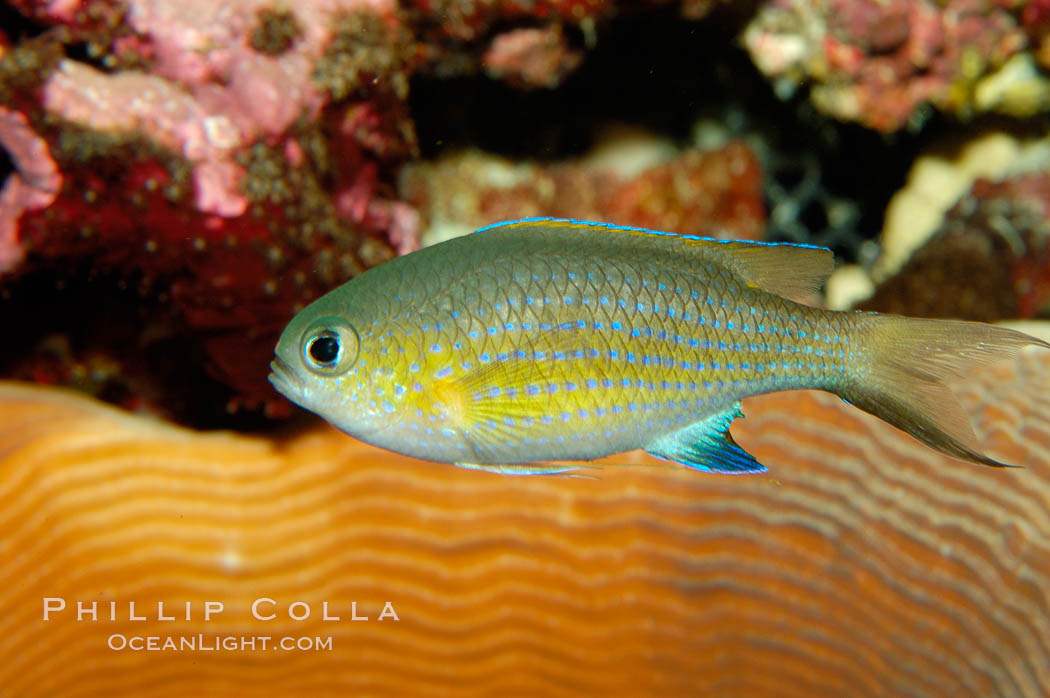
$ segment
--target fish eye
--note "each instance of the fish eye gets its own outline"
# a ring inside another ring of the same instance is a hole
[[[353,327],[339,318],[328,317],[317,320],[303,335],[301,346],[301,353],[303,361],[310,370],[318,374],[327,375],[344,372],[356,360],[358,351],[358,337]]]
[[[310,355],[318,364],[326,366],[336,363],[341,347],[338,336],[333,333],[325,333],[317,336],[310,340],[307,350]]]

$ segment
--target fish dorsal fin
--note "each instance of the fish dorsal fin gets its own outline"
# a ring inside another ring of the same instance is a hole
[[[718,247],[711,250],[727,259],[725,263],[751,285],[800,303],[812,303],[814,297],[833,270],[834,264],[834,254],[826,248],[783,243],[774,244],[734,241],[715,243]]]
[[[765,472],[766,468],[753,457],[737,445],[729,433],[729,426],[734,419],[741,416],[740,403],[736,403],[729,408],[663,437],[644,447],[647,452],[659,458],[676,462],[698,470],[710,472],[736,474]]]
[[[501,229],[529,232],[563,232],[569,234],[625,235],[651,238],[654,244],[675,245],[690,251],[708,263],[714,262],[732,271],[753,286],[798,302],[811,302],[813,296],[834,269],[834,255],[828,248],[792,243],[768,243],[745,241],[725,240],[611,224],[552,218],[532,218],[498,223],[479,229],[478,233]]]

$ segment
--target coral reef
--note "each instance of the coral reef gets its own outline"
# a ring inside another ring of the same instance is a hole
[[[759,240],[764,220],[761,192],[761,172],[756,157],[744,143],[735,141],[720,149],[705,152],[693,148],[680,152],[668,142],[640,132],[618,130],[581,160],[559,164],[514,163],[477,151],[466,151],[446,156],[437,162],[407,165],[402,172],[399,195],[422,213],[425,242],[431,243],[468,232],[491,221],[536,216],[597,220],[688,233]]]
[[[958,396],[979,415],[978,427],[992,453],[1031,469],[986,469],[948,459],[825,392],[784,393],[745,400],[746,419],[732,425],[735,438],[771,467],[768,476],[712,477],[629,453],[609,460],[651,465],[591,470],[586,477],[507,478],[411,460],[361,445],[326,425],[275,439],[195,433],[112,410],[66,391],[0,383],[0,478],[6,484],[0,515],[4,543],[16,552],[0,560],[0,661],[0,686],[17,696],[347,695],[524,694],[536,696],[651,695],[818,696],[1043,696],[1050,685],[1050,599],[1050,521],[1044,512],[1050,486],[1050,432],[1040,426],[1050,419],[1050,366],[1046,354],[1033,351],[976,375]],[[112,636],[332,637],[332,651],[133,652],[108,649]],[[276,619],[253,620],[250,605],[259,597],[273,598]],[[42,622],[43,597],[65,598],[68,609]],[[99,621],[76,620],[76,601],[99,602]],[[287,613],[295,600],[310,605],[310,618],[294,622]],[[205,622],[203,603],[223,601],[224,611]],[[377,620],[384,602],[390,601],[401,620]],[[159,600],[176,621],[156,620]],[[351,601],[369,622],[349,621]],[[128,601],[146,621],[129,621]],[[338,621],[322,620],[325,601]]]
[[[501,218],[543,215],[589,218],[702,234],[825,244],[847,259],[870,267],[882,207],[912,155],[909,133],[888,142],[869,130],[834,124],[800,99],[786,99],[803,80],[823,113],[883,131],[927,125],[931,106],[961,117],[989,109],[1025,118],[1049,107],[1050,15],[1041,3],[976,0],[763,2],[566,0],[474,2],[455,0],[312,0],[296,5],[263,0],[93,0],[89,2],[18,0],[3,6],[8,26],[0,37],[0,141],[12,169],[0,192],[0,320],[34,328],[22,341],[0,350],[0,373],[81,387],[125,405],[194,423],[194,401],[171,395],[171,385],[191,385],[228,410],[288,415],[291,409],[264,381],[276,332],[301,305],[369,266]],[[972,173],[956,178],[920,220],[907,206],[888,210],[885,249],[873,277],[886,279],[919,243],[977,176],[997,177],[977,155]],[[50,326],[31,317],[17,299],[42,292],[41,306],[55,311]],[[619,123],[645,129],[650,135],[599,135]],[[187,373],[156,358],[174,351],[189,358]],[[205,370],[225,391],[205,389],[197,378]],[[135,331],[112,327],[109,316],[135,320]],[[80,292],[97,294],[94,304],[67,302]],[[892,231],[908,229],[910,242],[900,245]],[[475,92],[455,92],[466,81]],[[731,47],[741,37],[748,51]]]
[[[872,128],[890,132],[908,125],[918,127],[927,116],[928,105],[965,117],[979,110],[993,110],[1020,116],[1034,115],[1050,104],[1050,82],[1031,67],[1032,55],[1023,53],[1045,36],[1048,16],[1037,8],[1040,3],[988,2],[981,0],[918,1],[834,0],[811,2],[804,0],[773,0],[763,3],[742,37],[756,65],[776,82],[779,91],[787,96],[800,84],[813,82],[809,97],[818,108],[838,119],[858,121]]]

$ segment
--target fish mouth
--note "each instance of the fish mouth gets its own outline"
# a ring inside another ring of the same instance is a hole
[[[298,379],[288,366],[277,356],[270,364],[271,372],[268,377],[269,381],[277,391],[294,402],[300,403],[303,398],[303,388]]]

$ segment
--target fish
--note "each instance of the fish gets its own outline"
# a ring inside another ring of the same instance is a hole
[[[767,469],[733,440],[729,427],[741,415],[741,398],[774,391],[813,389],[827,390],[949,456],[987,466],[1010,467],[982,453],[970,423],[950,390],[977,367],[1009,356],[1030,345],[1050,348],[1045,342],[1014,330],[973,322],[914,318],[860,311],[828,311],[810,304],[835,265],[831,250],[802,244],[721,240],[611,224],[550,218],[501,222],[392,260],[359,275],[311,303],[290,321],[277,342],[269,380],[282,395],[361,441],[416,458],[506,474],[561,473],[598,458],[639,448],[662,460],[713,473],[757,473]]]

